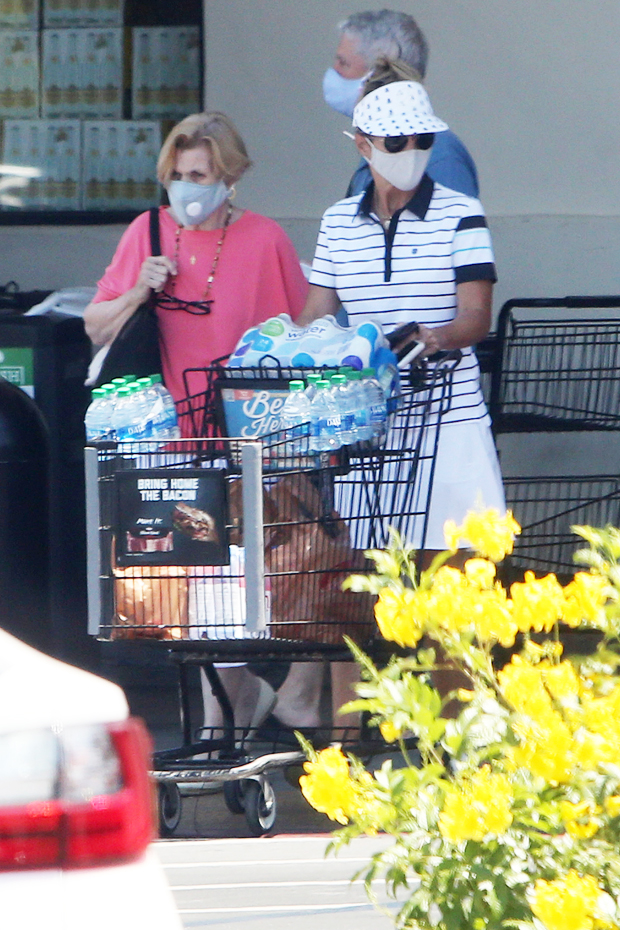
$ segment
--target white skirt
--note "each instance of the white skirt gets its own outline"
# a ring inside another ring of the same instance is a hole
[[[460,524],[469,510],[494,508],[503,514],[505,510],[505,501],[499,464],[490,426],[480,420],[441,424],[438,441],[435,426],[429,426],[425,430],[418,460],[411,454],[390,457],[375,477],[378,487],[372,487],[373,475],[371,469],[363,467],[336,481],[335,494],[335,508],[349,524],[352,546],[357,549],[382,548],[389,542],[388,526],[396,528],[404,541],[417,549],[442,550],[446,547],[443,529],[445,522],[450,519]],[[406,445],[411,449],[415,448],[416,434],[412,429]],[[429,507],[429,484],[432,479],[432,484]],[[398,441],[402,449],[402,435]]]

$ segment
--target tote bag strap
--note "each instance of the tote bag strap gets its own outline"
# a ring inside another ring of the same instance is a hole
[[[150,232],[151,256],[160,256],[161,254],[160,230],[159,215],[159,207],[149,209],[149,226]]]

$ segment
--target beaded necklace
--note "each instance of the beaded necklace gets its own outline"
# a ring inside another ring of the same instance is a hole
[[[209,296],[233,210],[232,205],[229,201],[225,219],[215,253],[210,273],[207,279],[205,290],[200,301],[187,301],[175,296],[176,284],[176,276],[170,278],[171,293],[163,291],[157,296],[157,305],[166,310],[182,310],[197,315],[203,315],[210,314],[213,301]],[[178,270],[178,260],[182,227],[178,226],[176,231],[174,261]]]

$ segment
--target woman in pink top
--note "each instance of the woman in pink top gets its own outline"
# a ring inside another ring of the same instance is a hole
[[[87,334],[96,345],[109,345],[130,315],[155,291],[159,295],[157,307],[164,380],[176,401],[184,397],[183,370],[207,366],[216,358],[230,353],[246,329],[284,311],[295,319],[304,306],[308,288],[292,243],[279,225],[270,219],[233,205],[234,185],[251,165],[244,143],[231,121],[220,112],[189,115],[171,131],[162,148],[157,165],[158,178],[166,189],[171,206],[160,208],[161,256],[150,256],[149,213],[140,214],[127,228],[84,316]]]
[[[157,169],[158,179],[167,190],[170,206],[159,208],[161,256],[151,256],[148,212],[139,216],[128,226],[84,316],[86,331],[95,345],[108,345],[126,321],[155,291],[164,381],[176,401],[184,398],[183,370],[209,366],[214,359],[231,353],[243,333],[254,325],[285,311],[295,320],[304,306],[308,288],[292,243],[275,221],[232,205],[235,184],[251,165],[244,143],[231,121],[221,112],[190,115],[171,131],[160,152]],[[269,685],[243,666],[222,669],[222,678],[235,712],[235,722],[238,727],[257,727],[276,704],[276,696]],[[206,727],[221,725],[221,714],[202,671]]]

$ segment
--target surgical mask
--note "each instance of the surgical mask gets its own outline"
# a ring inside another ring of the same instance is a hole
[[[352,118],[353,110],[358,99],[366,76],[356,79],[348,79],[341,76],[334,68],[330,66],[325,73],[323,80],[323,93],[325,102],[339,113]]]
[[[416,149],[410,149],[395,153],[389,153],[375,147],[372,142],[368,139],[371,150],[371,158],[367,160],[371,167],[375,169],[377,173],[396,188],[402,191],[411,191],[417,187],[426,169],[430,156],[431,149],[424,150]]]
[[[196,226],[201,224],[226,200],[230,193],[223,180],[210,184],[205,185],[187,181],[173,180],[168,187],[168,195],[171,206],[177,221],[184,226]]]

